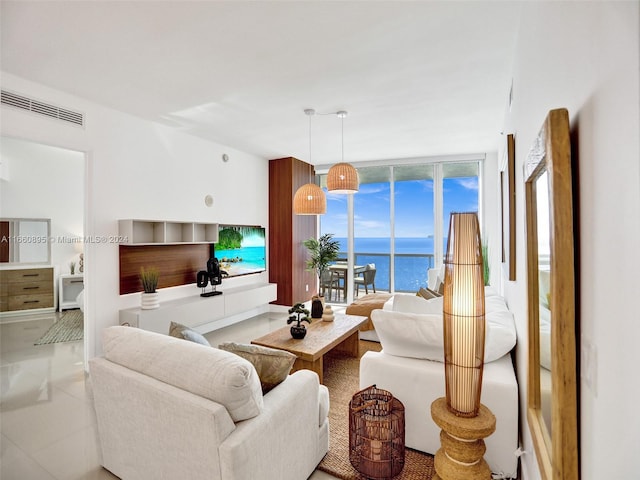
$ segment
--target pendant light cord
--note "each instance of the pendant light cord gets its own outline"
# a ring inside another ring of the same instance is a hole
[[[309,163],[313,163],[311,162],[312,152],[312,143],[311,136],[312,132],[311,125],[311,115],[309,115]]]
[[[342,144],[342,161],[344,164],[344,115],[341,115],[341,126]]]

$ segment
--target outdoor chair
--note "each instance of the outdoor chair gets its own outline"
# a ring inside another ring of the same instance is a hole
[[[375,284],[375,279],[376,271],[375,264],[372,263],[365,266],[365,269],[361,272],[363,276],[354,277],[355,296],[357,297],[359,293],[360,286],[364,286],[365,290],[365,294],[368,294],[368,286],[371,285],[374,293],[376,293]]]
[[[335,287],[336,297],[339,297],[340,288],[340,278],[332,272],[328,271],[324,271],[320,279],[320,289],[326,301],[332,301],[332,292]],[[328,290],[328,296],[326,295]]]

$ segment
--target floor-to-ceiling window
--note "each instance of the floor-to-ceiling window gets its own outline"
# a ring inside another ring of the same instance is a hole
[[[390,192],[391,186],[390,169],[387,165],[380,167],[368,167],[359,169],[360,187],[358,194],[354,196],[354,265],[372,265],[376,268],[375,283],[377,289],[389,291],[390,285],[390,258],[392,234],[390,210]]]
[[[449,225],[449,220],[451,212],[478,212],[479,198],[478,194],[479,188],[479,162],[442,164],[442,188],[443,220],[443,244],[445,249]]]
[[[375,282],[376,290],[394,292],[412,292],[427,284],[428,270],[440,265],[446,242],[449,214],[454,211],[478,211],[479,201],[479,161],[450,163],[414,163],[406,165],[367,166],[358,168],[361,189],[353,196],[353,212],[350,217],[349,196],[327,193],[327,213],[320,218],[320,234],[331,233],[341,242],[341,257],[346,258],[348,253],[348,225],[351,220],[354,224],[354,265],[375,264],[376,272]],[[324,186],[326,178],[322,174],[320,183]]]
[[[434,164],[420,165],[398,166],[393,168],[394,182],[394,232],[395,236],[394,267],[394,291],[416,291],[427,284],[427,270],[434,267]]]

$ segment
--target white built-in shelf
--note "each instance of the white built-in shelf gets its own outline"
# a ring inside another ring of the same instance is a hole
[[[164,334],[168,334],[171,321],[196,329],[201,333],[205,333],[225,327],[246,319],[268,310],[268,303],[277,299],[277,285],[273,283],[261,283],[232,287],[225,287],[224,283],[217,288],[222,291],[221,295],[206,297],[201,297],[198,289],[194,289],[194,295],[164,302],[160,300],[160,307],[156,309],[144,310],[138,307],[119,310],[120,325],[127,325]]]
[[[218,240],[218,223],[180,222],[156,220],[148,220],[126,219],[124,220],[119,220],[119,235],[121,238],[121,243],[133,245],[138,244],[166,244],[189,243],[216,243]]]

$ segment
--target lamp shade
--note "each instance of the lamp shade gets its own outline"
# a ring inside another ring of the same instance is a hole
[[[315,215],[324,214],[326,211],[326,198],[324,193],[320,187],[311,183],[300,186],[294,196],[293,205],[294,213],[298,215]]]
[[[341,162],[332,166],[329,171],[327,177],[327,190],[334,193],[343,193],[345,194],[358,192],[359,186],[359,179],[357,170],[351,165],[347,163]]]
[[[445,260],[444,301],[443,307],[446,398],[448,409],[456,415],[464,417],[474,417],[479,413],[484,359],[485,327],[485,305],[482,249],[478,218],[476,213],[451,213],[447,248]]]

